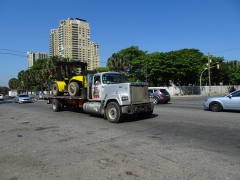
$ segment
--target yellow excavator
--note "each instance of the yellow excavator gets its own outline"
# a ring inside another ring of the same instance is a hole
[[[64,62],[60,61],[56,63],[56,73],[52,78],[52,94],[55,96],[59,96],[65,94],[63,93],[67,93],[71,96],[80,96],[82,92],[82,89],[87,87],[87,78],[86,73],[87,63],[75,61],[71,62]]]

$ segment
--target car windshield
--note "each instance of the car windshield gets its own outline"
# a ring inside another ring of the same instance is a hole
[[[114,84],[121,83],[125,83],[125,79],[123,75],[121,74],[116,74],[111,73],[107,74],[104,74],[102,77],[102,82],[105,84]]]
[[[233,98],[234,97],[240,97],[240,91],[236,91],[231,94]]]
[[[19,97],[30,97],[27,95],[19,95]]]

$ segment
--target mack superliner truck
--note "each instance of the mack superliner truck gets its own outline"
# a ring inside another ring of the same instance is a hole
[[[61,110],[65,107],[74,106],[72,107],[82,108],[87,113],[102,115],[104,118],[108,119],[109,122],[116,123],[120,122],[125,114],[136,114],[143,118],[148,118],[152,115],[154,108],[154,104],[149,101],[148,92],[148,83],[144,82],[126,82],[123,74],[116,72],[103,72],[99,73],[91,71],[87,71],[85,68],[87,64],[85,63],[79,62],[80,68],[74,70],[76,67],[76,61],[73,69],[71,62],[63,64],[67,67],[68,74],[69,74],[67,78],[58,78],[53,81],[53,89],[54,95],[46,96],[45,99],[48,100],[48,104],[52,104],[53,111],[56,112]],[[77,70],[79,74],[76,74]],[[71,71],[76,71],[74,73]]]

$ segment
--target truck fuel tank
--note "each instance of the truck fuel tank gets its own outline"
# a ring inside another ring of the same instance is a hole
[[[100,114],[103,115],[104,113],[103,104],[100,102],[87,102],[83,104],[83,110],[88,113],[96,114]]]

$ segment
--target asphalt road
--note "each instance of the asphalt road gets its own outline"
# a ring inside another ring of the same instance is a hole
[[[239,112],[214,112],[203,110],[203,104],[204,97],[174,97],[169,104],[160,104],[155,106],[154,113],[150,119],[139,119],[135,117],[126,117],[124,122],[119,124],[113,124],[99,116],[90,115],[70,108],[60,112],[53,112],[50,105],[46,104],[46,101],[35,101],[34,103],[22,104],[13,103],[9,101],[0,102],[0,180],[73,180],[77,179],[84,180],[104,180],[108,179],[127,180],[135,179],[139,180],[156,179],[190,179],[207,179],[240,179],[240,123]]]

